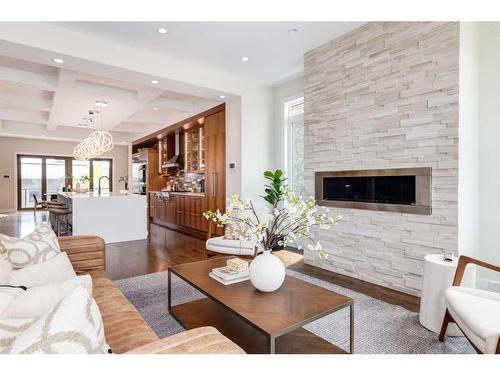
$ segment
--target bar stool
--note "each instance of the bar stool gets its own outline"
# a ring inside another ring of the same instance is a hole
[[[61,236],[61,225],[63,225],[63,235],[70,235],[70,230],[69,215],[72,214],[72,211],[66,207],[62,208],[49,208],[49,218],[51,225],[56,233],[57,237]]]

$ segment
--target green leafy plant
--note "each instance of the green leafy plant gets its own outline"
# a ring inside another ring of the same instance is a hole
[[[83,176],[79,179],[82,184],[90,181],[90,178],[87,176]]]
[[[268,182],[265,186],[264,191],[266,195],[262,196],[267,202],[273,206],[273,209],[277,207],[278,204],[287,194],[289,192],[286,184],[287,179],[283,171],[279,169],[272,171],[264,171],[264,177]]]

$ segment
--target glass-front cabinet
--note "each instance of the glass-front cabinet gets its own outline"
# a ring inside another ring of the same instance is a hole
[[[185,171],[188,172],[199,173],[204,171],[205,167],[205,160],[203,128],[201,127],[186,130],[185,135]]]

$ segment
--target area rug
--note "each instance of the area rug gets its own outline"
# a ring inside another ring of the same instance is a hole
[[[319,286],[353,298],[355,302],[355,353],[374,354],[415,354],[474,353],[473,349],[464,337],[448,337],[443,344],[437,340],[437,334],[426,329],[419,324],[418,314],[399,306],[390,304],[351,290],[305,275],[293,270],[287,269],[287,274]],[[167,312],[167,271],[115,281],[117,285],[127,298],[136,308],[157,334],[161,338],[183,331],[183,327]],[[325,317],[305,326],[306,329],[345,350],[349,348],[349,321],[348,308]],[[205,297],[176,276],[172,275],[172,304],[178,304]]]
[[[279,250],[272,253],[276,256],[284,263],[285,267],[287,267],[298,262],[303,260],[304,258],[305,257],[301,254],[287,250]]]

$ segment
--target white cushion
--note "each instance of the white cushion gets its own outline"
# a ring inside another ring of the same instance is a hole
[[[464,333],[482,353],[495,353],[496,348],[500,332],[500,295],[499,293],[464,287],[453,286],[446,289],[445,294],[445,299],[447,307],[453,318]]]
[[[102,318],[96,303],[83,286],[78,286],[66,296],[50,311],[35,321],[8,343],[0,348],[0,353],[81,354],[98,353],[108,353],[108,347],[105,340]],[[0,326],[9,322],[9,320],[0,320]]]
[[[49,259],[54,257],[61,252],[57,238],[51,227],[47,223],[43,223],[34,230],[33,232],[22,238],[9,237],[0,233],[0,253],[4,253],[13,267],[17,269],[44,262]]]
[[[39,264],[34,265],[17,270],[12,271],[10,278],[9,285],[20,285],[28,287],[61,282],[77,276],[66,253],[61,251],[57,256]]]
[[[207,244],[209,244],[213,246],[218,246],[223,247],[236,248],[253,249],[254,245],[249,241],[243,240],[230,240],[226,239],[222,236],[218,237],[211,238],[207,240]]]
[[[12,270],[12,265],[7,259],[5,254],[0,254],[0,284],[8,284]]]
[[[39,318],[52,309],[55,305],[78,285],[83,286],[89,294],[92,294],[92,280],[89,274],[82,276],[78,276],[60,283],[54,284],[49,284],[31,287],[26,290],[19,289],[15,297],[0,315],[1,318]],[[9,288],[0,288],[1,291]]]
[[[206,245],[207,250],[223,254],[240,255],[245,255],[250,256],[254,255],[254,248],[251,242],[246,241],[242,240],[227,240],[222,237],[214,237],[207,240]]]

